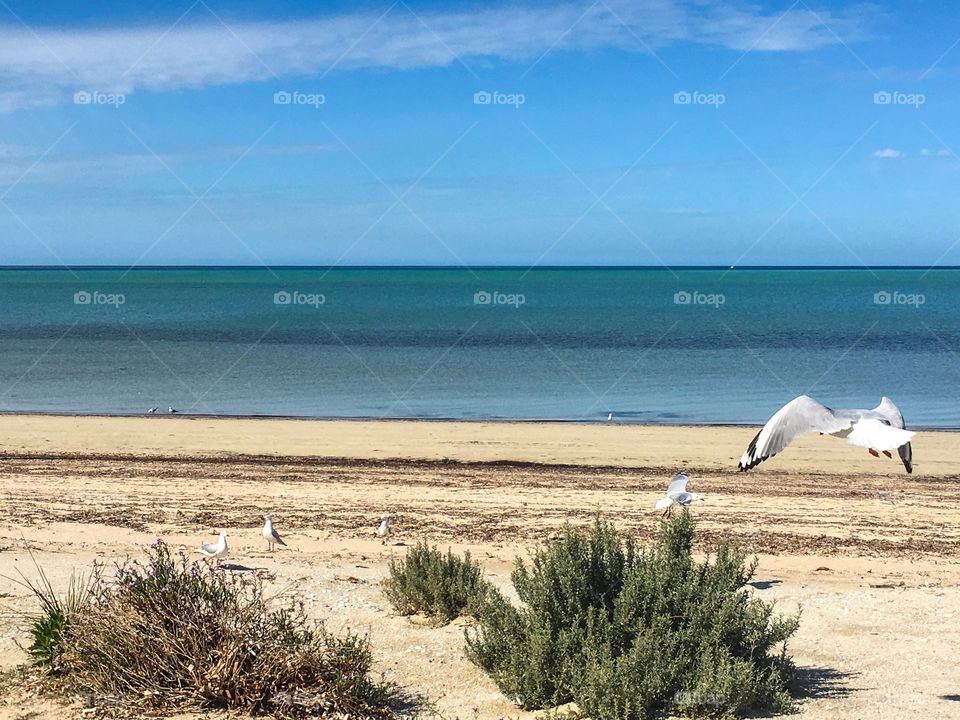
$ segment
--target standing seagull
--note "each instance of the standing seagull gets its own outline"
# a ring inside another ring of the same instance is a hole
[[[382,544],[386,544],[386,539],[393,533],[390,524],[390,515],[385,515],[380,518],[380,524],[376,531],[376,536],[382,539]]]
[[[158,408],[156,407],[150,407],[146,412],[146,414],[152,415],[156,413]]]
[[[285,542],[274,528],[272,522],[271,515],[264,515],[265,522],[261,533],[268,543],[268,551],[273,552],[275,545],[279,544],[280,545],[286,546]]]
[[[686,491],[689,480],[688,474],[681,472],[675,475],[667,489],[665,496],[656,502],[655,509],[664,511],[664,516],[668,516],[672,514],[673,506],[678,505],[683,507],[687,507],[693,502],[702,498],[696,493]]]
[[[608,415],[607,420],[608,422],[612,422],[614,417],[612,412],[611,411]]]
[[[174,414],[178,413],[178,410],[177,410],[171,406],[169,406],[168,409],[168,413],[170,414]]]
[[[218,563],[221,558],[226,556],[229,552],[226,535],[225,531],[220,531],[218,542],[214,544],[210,543],[203,543],[195,552],[200,554],[207,558],[216,559]]]
[[[789,402],[773,415],[750,443],[740,460],[738,466],[740,471],[747,471],[781,451],[799,435],[809,432],[817,432],[847,439],[848,443],[866,448],[871,455],[878,457],[880,452],[892,458],[890,451],[896,448],[907,472],[912,473],[912,448],[910,442],[915,433],[904,429],[904,422],[900,411],[888,397],[882,397],[880,404],[872,410],[860,409],[842,409],[832,410],[806,395],[802,395]]]

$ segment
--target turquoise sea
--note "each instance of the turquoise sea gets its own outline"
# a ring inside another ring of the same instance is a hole
[[[185,413],[330,417],[498,418],[603,421],[666,423],[751,423],[763,421],[782,404],[802,392],[839,407],[873,407],[884,393],[896,400],[910,426],[960,426],[960,270],[952,269],[445,269],[397,268],[277,269],[152,268],[148,269],[0,269],[0,411],[131,414],[172,406]]]

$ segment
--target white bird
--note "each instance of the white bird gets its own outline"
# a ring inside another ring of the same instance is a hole
[[[392,534],[392,530],[390,524],[390,515],[385,515],[380,518],[380,524],[376,531],[376,535],[382,540],[385,545],[386,542],[386,538]]]
[[[227,543],[226,531],[220,531],[217,543],[207,543],[201,544],[199,548],[194,551],[208,558],[219,560],[220,558],[224,557],[229,553],[229,549]]]
[[[147,410],[146,414],[151,414],[151,415],[156,413],[158,408],[156,407],[152,407]]]
[[[612,422],[613,420],[613,414],[611,411],[608,415],[607,420],[608,422]]]
[[[696,493],[686,491],[689,480],[688,474],[681,472],[676,474],[669,485],[664,497],[657,501],[655,506],[656,510],[663,510],[665,515],[670,515],[675,504],[686,507],[696,500],[701,500],[700,496]]]
[[[286,546],[285,542],[274,528],[272,523],[272,519],[270,515],[265,515],[264,518],[265,522],[261,533],[268,543],[268,551],[272,553],[276,544]]]
[[[847,439],[850,444],[866,448],[871,455],[878,457],[880,452],[892,458],[890,451],[896,448],[908,474],[912,472],[912,448],[910,442],[915,433],[904,429],[905,425],[900,411],[888,397],[882,397],[880,404],[872,410],[858,409],[831,409],[804,394],[788,403],[775,413],[752,440],[738,463],[739,471],[747,471],[781,451],[799,435],[809,432],[817,432]]]
[[[169,408],[168,406],[168,411],[170,414],[174,414],[178,413],[178,410],[177,410],[171,406]]]

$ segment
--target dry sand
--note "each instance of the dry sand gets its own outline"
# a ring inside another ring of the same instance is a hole
[[[389,558],[404,553],[403,545],[383,546],[372,537],[378,515],[395,514],[398,543],[411,543],[424,536],[457,550],[472,549],[493,581],[507,587],[512,560],[565,523],[588,523],[598,511],[641,538],[651,537],[659,518],[649,511],[674,471],[686,467],[706,501],[696,508],[705,552],[720,538],[732,538],[761,557],[754,592],[804,616],[791,650],[813,689],[798,708],[808,718],[960,718],[960,553],[960,433],[920,432],[915,439],[916,472],[908,477],[896,460],[876,459],[833,438],[808,437],[746,475],[735,472],[736,459],[756,429],[720,427],[684,428],[534,423],[354,422],[170,418],[0,417],[0,601],[7,611],[30,608],[25,592],[3,576],[33,569],[24,547],[28,545],[56,584],[64,585],[73,568],[139,554],[157,536],[191,548],[223,527],[230,535],[233,562],[276,572],[275,588],[304,597],[311,611],[334,626],[370,632],[378,667],[392,679],[435,700],[446,717],[527,717],[501,696],[492,682],[462,657],[462,627],[429,628],[392,615],[378,588]],[[14,693],[0,699],[0,718],[62,718],[63,707]],[[24,662],[17,621],[6,613],[0,620],[0,669]],[[259,534],[260,516],[269,509],[291,548],[268,557]]]

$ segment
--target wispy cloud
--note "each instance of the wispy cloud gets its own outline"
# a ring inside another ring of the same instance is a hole
[[[943,148],[935,151],[926,148],[921,149],[919,154],[924,157],[951,157],[951,152],[947,149]]]
[[[884,149],[879,149],[873,152],[873,157],[884,159],[891,159],[903,157],[903,152],[892,148],[882,148]]]
[[[767,12],[752,4],[732,4],[711,0],[610,0],[596,3],[572,2],[549,6],[506,6],[468,11],[436,11],[416,14],[400,1],[387,12],[356,12],[307,20],[223,22],[199,4],[172,28],[144,26],[95,29],[26,28],[13,21],[0,26],[0,112],[60,102],[77,90],[132,93],[137,90],[164,91],[266,80],[272,78],[321,75],[329,72],[374,67],[405,69],[445,66],[489,60],[532,61],[545,53],[610,48],[639,53],[681,42],[722,47],[739,51],[806,51],[857,39],[865,33],[864,20],[872,15],[869,6],[852,7],[844,11],[809,10],[801,3],[784,12]]]

